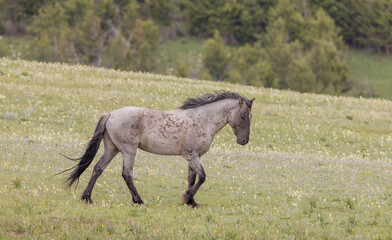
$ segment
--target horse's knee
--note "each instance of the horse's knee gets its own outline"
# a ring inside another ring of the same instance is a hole
[[[207,174],[203,173],[199,176],[199,180],[201,184],[204,183],[206,178],[206,175]]]
[[[193,181],[194,182],[196,178],[196,174],[191,174],[193,175],[189,175],[188,178],[189,181]]]
[[[133,176],[130,172],[126,171],[123,171],[122,174],[123,179],[126,180],[134,178],[133,177]]]
[[[99,175],[97,176],[101,175],[104,169],[105,168],[101,166],[97,164],[97,165],[94,166],[94,169],[93,174],[95,175]]]

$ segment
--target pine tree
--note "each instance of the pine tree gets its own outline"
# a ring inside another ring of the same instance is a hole
[[[333,21],[323,10],[319,9],[314,13],[306,8],[306,15],[300,6],[307,7],[296,3],[291,3],[285,0],[280,0],[277,5],[276,9],[271,10],[271,19],[274,19],[267,28],[267,33],[264,37],[263,43],[269,56],[271,66],[275,75],[279,80],[277,87],[285,89],[288,88],[296,91],[339,94],[347,84],[347,65],[344,58],[344,44]]]
[[[288,66],[293,62],[294,56],[291,50],[290,45],[290,39],[289,34],[286,28],[284,20],[282,18],[278,18],[267,27],[267,33],[264,37],[264,44],[266,47],[266,52],[267,52],[272,69],[278,81],[275,85],[270,87],[284,88],[282,89],[288,88],[287,82],[289,77],[290,73]]]
[[[368,35],[369,45],[375,47],[378,53],[385,51],[388,55],[392,46],[392,0],[378,0],[371,3],[373,15],[371,19],[371,30]]]
[[[225,40],[225,42],[235,44],[239,42],[244,43],[250,39],[253,31],[252,22],[252,18],[250,14],[246,9],[242,1],[236,0],[201,0],[197,1],[188,1],[186,5],[188,16],[188,20],[191,25],[191,34],[200,35],[203,37],[207,37],[213,35],[215,30],[218,30]]]
[[[316,90],[316,92],[320,93],[337,94],[341,93],[344,84],[347,79],[347,75],[348,71],[347,65],[344,60],[344,55],[337,50],[333,43],[322,40],[318,40],[313,44],[312,48],[309,53],[308,58],[311,68],[316,77],[317,84],[321,87]]]
[[[132,32],[132,39],[131,43],[133,47],[136,51],[138,62],[134,69],[141,71],[150,71],[154,70],[155,66],[154,58],[153,53],[156,49],[159,41],[159,36],[158,27],[154,24],[152,20],[145,21],[137,20],[134,28]]]
[[[136,20],[139,6],[136,0],[110,0],[98,1],[88,0],[84,1],[74,0],[67,0],[50,4],[41,10],[39,14],[35,19],[29,31],[36,37],[32,45],[33,46],[31,56],[40,60],[67,62],[77,64],[88,64],[96,66],[105,66],[123,69],[150,71],[155,68],[155,64],[153,60],[153,52],[156,50],[159,39],[159,34],[158,29],[151,20],[146,21]],[[115,53],[119,56],[109,56],[110,53]]]
[[[258,43],[253,46],[247,44],[244,46],[239,48],[236,52],[233,58],[233,66],[229,73],[228,81],[240,83],[246,85],[263,86],[271,87],[277,85],[277,80],[270,64],[268,56],[265,50],[260,47]]]
[[[290,75],[288,76],[286,84],[287,84],[287,88],[295,91],[304,92],[321,92],[321,88],[316,81],[316,77],[311,68],[308,61],[304,58],[300,58],[292,62],[289,66]]]
[[[158,24],[166,26],[170,25],[172,22],[172,17],[174,6],[175,8],[173,1],[163,0],[146,0],[145,2],[147,6],[149,14],[150,15],[152,20]]]
[[[202,60],[204,68],[205,68],[212,78],[213,80],[220,81],[224,80],[226,76],[228,70],[228,66],[230,62],[230,52],[224,44],[223,40],[220,35],[219,31],[215,31],[214,37],[209,39],[204,43],[203,50],[203,56]]]
[[[102,58],[102,62],[103,66],[110,68],[125,70],[133,70],[137,60],[136,61],[135,51],[131,47],[131,46],[121,34],[116,34],[118,35],[109,39],[108,43],[103,52]]]
[[[39,14],[34,20],[32,24],[29,29],[30,33],[37,37],[32,41],[30,49],[28,53],[27,52],[28,59],[32,59],[36,60],[49,62],[50,61],[61,61],[59,51],[59,41],[61,30],[62,32],[67,25],[65,19],[64,12],[59,2],[53,4],[49,4],[46,8],[39,9]]]

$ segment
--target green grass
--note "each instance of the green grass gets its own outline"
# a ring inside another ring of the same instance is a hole
[[[354,88],[354,94],[361,92],[368,92],[370,87],[372,87],[377,95],[382,98],[392,100],[392,56],[382,55],[378,54],[364,53],[360,51],[354,50],[350,50],[347,54],[347,61],[349,66],[350,72],[350,77],[355,81],[361,85]]]
[[[0,36],[0,56],[6,56],[11,59],[26,59],[29,51],[30,40],[28,38],[14,37],[4,37]]]
[[[281,91],[205,81],[200,81],[148,74],[130,73],[79,66],[72,66],[0,59],[0,239],[20,238],[37,239],[283,239],[291,238],[306,239],[392,239],[392,127],[392,102],[387,100],[346,98]],[[250,143],[245,146],[237,145],[231,129],[227,126],[216,137],[210,150],[202,159],[208,178],[195,197],[202,207],[197,210],[181,205],[181,196],[187,187],[187,163],[180,157],[161,156],[138,151],[135,168],[135,185],[146,204],[141,207],[133,206],[130,194],[121,176],[122,159],[118,155],[97,181],[92,197],[96,204],[91,206],[84,205],[79,198],[90,177],[92,166],[82,175],[79,188],[67,190],[63,188],[66,175],[52,176],[75,164],[63,158],[59,153],[77,156],[81,154],[101,114],[125,106],[138,106],[155,109],[172,109],[178,107],[186,97],[196,96],[222,89],[238,92],[250,98],[255,97]]]
[[[157,71],[161,73],[168,73],[175,74],[177,70],[180,61],[187,67],[192,78],[200,79],[201,72],[202,66],[202,57],[203,41],[197,38],[187,37],[183,37],[168,41],[167,41],[160,45],[159,46],[156,55],[160,59],[159,66]]]

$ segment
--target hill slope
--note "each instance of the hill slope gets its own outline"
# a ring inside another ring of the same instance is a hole
[[[392,73],[392,57],[384,54],[364,53],[366,52],[349,48],[346,54],[347,63],[349,70],[349,77],[353,84],[352,89],[345,95],[354,96],[364,96],[368,97],[374,95],[385,99],[392,100],[392,83],[391,79]],[[159,45],[156,58],[161,60],[159,64],[158,72],[175,72],[179,61],[181,61],[189,68],[191,77],[194,78],[200,78],[202,70],[202,54],[203,42],[201,39],[185,37],[167,41]]]
[[[353,89],[353,94],[360,92],[368,92],[370,91],[369,87],[372,87],[377,95],[381,98],[392,100],[392,57],[387,55],[367,53],[367,54],[361,52],[357,50],[352,50],[347,52],[347,60],[350,72],[350,76],[358,85],[362,85],[362,89]]]
[[[1,154],[0,177],[0,238],[24,237],[33,238],[130,238],[241,238],[355,238],[392,237],[392,150],[392,102],[385,100],[370,100],[297,93],[186,79],[148,74],[122,72],[88,67],[38,63],[0,59],[0,150]],[[125,106],[140,106],[148,108],[167,110],[178,107],[186,97],[197,96],[222,89],[237,92],[250,98],[255,97],[250,143],[245,146],[237,145],[231,129],[226,127],[216,136],[211,149],[202,159],[208,178],[195,198],[203,207],[194,210],[180,204],[180,197],[186,188],[187,165],[181,157],[158,156],[139,151],[136,157],[135,176],[136,187],[147,206],[139,207],[131,206],[131,197],[121,177],[121,158],[117,156],[99,179],[93,193],[94,206],[85,206],[78,199],[90,176],[92,167],[82,175],[78,190],[64,190],[62,182],[66,177],[52,175],[74,165],[58,154],[80,155],[101,114]]]

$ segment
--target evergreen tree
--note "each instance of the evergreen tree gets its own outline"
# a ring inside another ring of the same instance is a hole
[[[392,47],[392,0],[379,0],[375,1],[371,4],[372,6],[373,17],[371,19],[371,29],[368,34],[368,41],[369,45],[375,47],[378,53],[384,51],[389,54]]]
[[[34,40],[32,41],[30,50],[28,54],[27,53],[29,59],[34,59],[42,61],[61,61],[59,51],[59,39],[61,31],[63,31],[67,25],[65,20],[64,13],[60,3],[56,2],[57,3],[50,4],[46,7],[39,10],[39,14],[34,20],[31,27],[29,29],[30,33],[36,36]]]
[[[314,12],[321,8],[332,18],[336,26],[342,29],[341,34],[345,42],[349,43],[353,43],[355,39],[357,34],[358,34],[356,25],[358,24],[356,17],[353,13],[357,10],[354,11],[351,9],[356,8],[357,5],[361,6],[366,0],[308,0],[308,5],[310,9]]]
[[[334,21],[337,26],[342,29],[341,33],[345,42],[353,46],[360,47],[370,47],[375,49],[380,52],[383,51],[388,52],[390,48],[391,40],[390,26],[392,25],[391,19],[392,13],[392,0],[378,0],[374,1],[364,0],[309,0],[310,4],[313,9],[320,7],[324,9]]]
[[[153,53],[156,49],[159,41],[159,36],[158,27],[154,24],[152,20],[145,21],[137,20],[135,27],[132,32],[132,42],[131,40],[132,45],[136,51],[138,60],[138,62],[134,68],[135,70],[144,71],[150,71],[154,70],[155,66],[154,58]]]
[[[315,14],[306,21],[305,26],[300,35],[300,40],[304,45],[306,47],[311,47],[315,40],[322,39],[331,42],[335,45],[337,49],[341,51],[345,50],[345,46],[339,30],[334,23],[334,22],[327,14],[324,10],[318,9]]]
[[[261,39],[263,34],[265,33],[267,25],[269,24],[269,17],[268,19],[269,11],[276,5],[278,1],[276,0],[245,0],[243,1],[244,7],[244,9],[251,19],[251,24],[253,32],[251,34],[251,38],[246,40],[248,41],[247,42]]]
[[[214,37],[209,39],[204,43],[203,50],[203,56],[202,60],[204,68],[205,68],[213,80],[220,81],[224,80],[226,76],[228,70],[228,66],[230,62],[230,52],[224,44],[223,40],[220,35],[219,31],[215,31]]]
[[[304,92],[321,92],[321,88],[318,84],[316,80],[316,77],[311,68],[306,58],[300,58],[294,61],[288,66],[290,74],[288,78],[286,84],[287,84],[287,88],[295,91]]]
[[[277,87],[285,89],[287,88],[298,91],[307,92],[307,91],[321,93],[339,94],[346,85],[347,77],[347,65],[345,61],[343,52],[344,46],[342,39],[339,35],[339,31],[335,26],[331,18],[322,10],[317,10],[315,14],[307,9],[305,14],[304,9],[299,7],[298,3],[291,3],[285,0],[280,0],[277,5],[276,9],[271,10],[271,19],[274,19],[267,28],[267,33],[264,37],[264,44],[270,60],[270,63],[275,75],[279,80]]]
[[[316,77],[317,82],[319,87],[315,91],[319,93],[337,94],[341,93],[344,85],[347,80],[347,74],[348,70],[347,65],[344,61],[344,55],[338,52],[332,42],[328,42],[323,40],[317,40],[313,45],[309,53],[308,60],[310,64],[312,70]]]
[[[239,48],[236,52],[233,58],[233,66],[229,73],[228,81],[240,83],[245,85],[262,86],[273,87],[277,85],[277,80],[270,64],[269,63],[269,59],[265,49],[262,49],[257,43],[253,46],[247,44],[244,46]]]
[[[288,40],[293,41],[299,39],[302,30],[304,30],[306,22],[303,16],[302,16],[300,7],[288,0],[279,0],[275,8],[272,8],[269,13],[270,26],[273,26],[275,24],[274,22],[279,20],[283,22],[285,29],[287,32]],[[271,29],[271,27],[268,28]]]
[[[173,11],[175,7],[175,4],[173,0],[146,0],[145,3],[147,6],[150,17],[153,21],[161,25],[167,26],[171,24],[172,22]]]
[[[275,75],[278,79],[278,83],[270,87],[284,88],[288,88],[287,82],[289,77],[290,73],[288,66],[293,62],[294,56],[290,46],[290,38],[283,19],[278,18],[267,27],[267,33],[264,37],[264,44],[266,47],[266,51],[270,60],[270,63]]]
[[[135,0],[106,0],[98,1],[88,0],[84,1],[74,0],[67,0],[63,2],[57,2],[42,9],[34,21],[30,31],[36,37],[33,43],[32,56],[44,61],[56,61],[73,63],[78,64],[88,64],[96,66],[105,66],[123,69],[128,69],[146,71],[150,71],[154,69],[153,53],[156,49],[159,38],[159,34],[158,29],[151,20],[145,21],[137,20],[137,14],[139,6]],[[119,56],[109,56],[111,52]]]
[[[55,0],[37,0],[33,1],[29,0],[0,0],[0,34],[16,34],[25,33],[28,26],[34,16],[38,14],[40,8],[44,5]]]
[[[218,30],[224,38],[227,43],[237,43],[239,40],[242,44],[252,36],[252,20],[249,12],[244,8],[244,4],[240,1],[236,0],[201,0],[199,1],[188,1],[186,6],[188,15],[188,20],[191,25],[191,34],[200,35],[204,37],[213,35],[214,31]]]
[[[110,68],[125,70],[132,70],[136,68],[134,67],[137,63],[136,54],[134,50],[131,46],[121,34],[118,34],[114,37],[110,37],[107,45],[103,52],[102,58],[102,62],[103,66]]]

